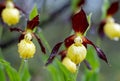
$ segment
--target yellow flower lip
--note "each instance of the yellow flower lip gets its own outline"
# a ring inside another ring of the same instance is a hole
[[[33,42],[31,41],[30,41],[23,39],[23,41],[22,39],[18,45],[18,51],[20,55],[21,58],[26,59],[32,58],[34,56],[36,49],[36,48]]]
[[[7,8],[3,9],[2,14],[2,18],[5,23],[9,25],[9,26],[14,25],[18,23],[20,19],[20,13],[18,9],[14,8],[9,8],[5,7]]]
[[[107,35],[106,36],[113,40],[118,41],[120,37],[120,24],[114,22],[114,19],[111,17],[108,18],[103,30],[105,31],[103,32]]]
[[[73,44],[68,48],[67,53],[67,57],[71,59],[75,64],[78,64],[82,62],[86,57],[87,51],[84,45],[80,44],[82,45],[77,45],[77,46],[74,44]]]
[[[8,0],[6,3],[6,7],[2,10],[1,16],[2,14],[2,18],[4,22],[5,23],[9,25],[9,26],[14,25],[18,23],[20,19],[20,13],[18,9],[14,7],[14,6],[13,2]]]

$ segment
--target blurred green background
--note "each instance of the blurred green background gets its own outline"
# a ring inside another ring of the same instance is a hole
[[[51,13],[52,14],[58,10],[59,10],[71,0],[14,0],[17,5],[24,10],[25,10],[27,15],[31,12],[32,9],[35,4],[37,5],[40,16],[40,28],[43,32],[44,35],[51,47],[52,48],[56,43],[61,41],[70,34],[71,30],[71,24],[69,18],[69,17],[71,13],[70,6],[66,7],[66,8],[61,10],[57,15],[53,15],[51,19],[45,23],[43,22],[45,21],[51,17]],[[120,58],[120,42],[118,41],[113,41],[105,37],[104,39],[100,41],[100,46],[101,48],[105,53],[111,66],[108,65],[104,62],[100,60],[100,68],[99,81],[120,81],[120,62],[119,64]],[[17,46],[18,40],[17,40],[20,34],[19,33],[11,32],[8,29],[6,25],[5,24],[3,30],[2,34],[2,38],[0,40],[0,45],[4,45],[2,48],[3,56],[5,59],[6,60],[11,63],[11,65],[17,69],[19,68],[21,59],[20,60],[19,55],[17,51]],[[91,18],[92,25],[90,29],[87,34],[87,37],[97,44],[97,39],[99,38],[97,32],[99,22],[100,23],[102,14],[101,10],[104,0],[86,0],[85,5],[84,3],[83,8],[87,14],[92,13],[92,20]],[[42,58],[43,54],[42,53],[39,49],[40,49],[39,45],[34,39],[35,44],[37,47],[37,51],[34,57],[35,58],[29,59],[29,67],[32,78],[32,80],[30,81],[49,81],[49,74],[46,70],[44,64],[45,64],[45,60],[43,63]],[[20,23],[16,26],[19,26],[23,28],[26,26],[24,15],[22,15]],[[114,16],[116,22],[119,23],[120,23],[120,7],[119,10]],[[83,64],[81,64],[79,71],[78,79],[80,78],[84,71]],[[111,3],[115,1],[116,0],[109,0],[109,3]],[[12,41],[10,43],[5,46],[4,44],[8,43],[8,41]],[[0,1],[4,1],[5,0],[0,0]]]

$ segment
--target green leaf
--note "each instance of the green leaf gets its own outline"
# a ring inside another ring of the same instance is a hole
[[[82,81],[98,81],[99,67],[99,60],[96,53],[95,49],[93,47],[89,46],[87,52],[87,60],[90,64],[92,66],[92,70],[87,70],[89,69],[85,68],[85,72],[82,78]]]
[[[78,0],[71,0],[72,5],[71,3],[71,8],[74,12],[77,8],[77,3],[80,1]]]
[[[5,73],[3,65],[0,63],[0,81],[6,81]]]
[[[88,22],[89,26],[88,27],[84,34],[85,37],[87,33],[87,32],[89,29],[91,25],[91,21],[92,13],[90,13],[87,17]]]
[[[27,61],[24,61],[24,59],[21,63],[20,70],[19,68],[19,73],[21,80],[22,81],[30,81],[31,77],[28,69],[28,65]]]
[[[8,62],[3,59],[0,59],[0,63],[5,67],[6,72],[8,75],[10,81],[20,81],[20,77],[17,71],[15,71],[17,70],[13,68]]]
[[[109,0],[104,0],[102,8],[102,14],[101,18],[102,20],[106,17],[107,13],[107,9],[108,9],[110,5],[109,4]]]
[[[95,70],[99,68],[99,60],[95,50],[92,46],[89,46],[87,50],[87,59],[91,65],[92,66],[92,70]]]
[[[30,11],[29,19],[32,20],[37,14],[38,16],[38,12],[37,5],[35,4],[31,12]]]

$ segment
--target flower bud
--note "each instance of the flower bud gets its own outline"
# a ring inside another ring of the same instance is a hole
[[[22,39],[18,45],[18,51],[20,55],[21,58],[25,59],[32,58],[35,53],[36,49],[34,43],[31,41],[23,39],[23,41]]]
[[[67,53],[67,57],[71,59],[75,64],[79,64],[80,63],[85,59],[86,55],[87,52],[85,47],[81,44],[82,45],[78,45],[72,44],[68,49]]]
[[[9,8],[7,7],[4,9],[3,10],[1,14],[2,14],[2,18],[5,23],[9,25],[9,26],[14,25],[18,23],[20,19],[20,14],[19,10],[13,7],[14,8]]]
[[[104,28],[104,32],[106,35],[107,36],[111,39],[113,40],[117,40],[115,41],[119,40],[120,34],[120,25],[114,22],[109,23],[111,22],[109,22],[105,24]]]
[[[77,69],[76,64],[73,62],[67,57],[65,57],[62,62],[62,63],[70,72],[75,73]]]

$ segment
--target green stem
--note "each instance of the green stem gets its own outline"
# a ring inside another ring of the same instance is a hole
[[[20,67],[18,72],[19,74],[22,70],[25,64],[25,63],[24,59],[22,59]]]

